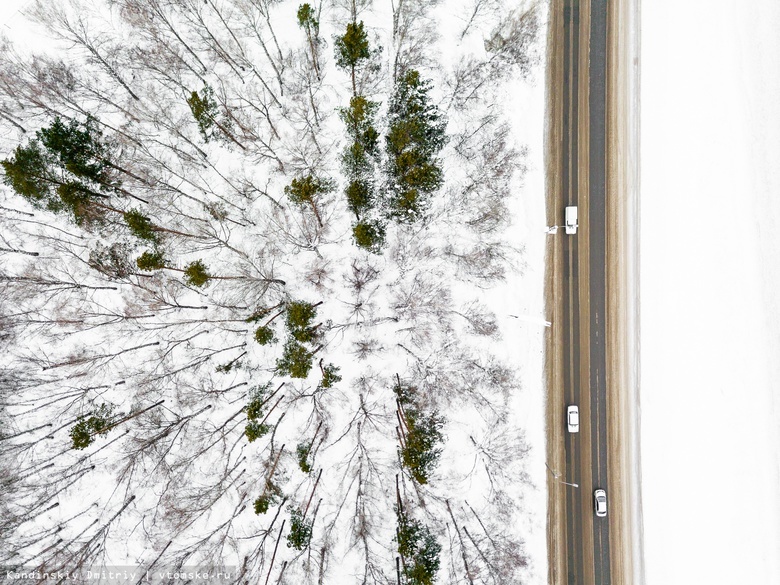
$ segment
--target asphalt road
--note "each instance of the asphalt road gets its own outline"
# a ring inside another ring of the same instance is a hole
[[[590,319],[590,376],[592,472],[593,489],[606,489],[609,503],[608,467],[607,462],[607,397],[606,334],[607,326],[606,296],[607,292],[606,269],[606,150],[607,146],[606,127],[607,29],[607,0],[590,0],[589,79],[589,190],[588,199]],[[606,518],[596,518],[593,527],[595,584],[606,585],[611,584],[609,533],[609,524]]]
[[[563,235],[564,280],[563,289],[564,365],[563,379],[565,403],[559,406],[562,417],[567,404],[579,404],[581,418],[580,433],[564,435],[565,463],[565,481],[579,484],[578,489],[567,485],[565,508],[566,558],[566,582],[570,585],[611,585],[609,529],[608,518],[596,518],[593,509],[593,491],[601,488],[610,493],[607,462],[606,259],[606,159],[607,0],[564,0],[557,8],[563,7],[563,62],[562,152],[560,175],[562,204],[579,206],[580,228],[577,236]],[[587,88],[580,87],[582,71],[587,71]],[[588,143],[581,145],[579,138],[584,126]],[[582,47],[581,30],[587,30],[586,44]],[[587,90],[587,103],[580,99],[583,89]],[[585,172],[585,181],[580,175],[580,164]],[[580,279],[580,265],[587,271]],[[589,26],[582,27],[583,18]]]

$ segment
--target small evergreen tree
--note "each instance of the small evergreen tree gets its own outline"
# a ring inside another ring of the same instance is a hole
[[[312,365],[313,354],[300,344],[293,339],[288,339],[284,347],[283,354],[281,358],[277,360],[276,367],[276,372],[281,375],[287,375],[293,378],[303,379],[307,377],[311,369]]]
[[[213,90],[210,86],[206,85],[200,93],[192,91],[187,101],[193,116],[197,123],[200,132],[205,142],[208,142],[214,135],[214,128],[218,114],[218,106],[213,96]]]
[[[353,96],[350,101],[350,106],[340,110],[340,116],[345,125],[352,142],[342,156],[342,163],[348,176],[357,178],[366,176],[371,174],[373,167],[372,161],[378,157],[379,134],[374,126],[375,114],[380,104],[368,100],[362,96]]]
[[[339,373],[338,373],[341,369],[333,364],[327,364],[322,369],[322,379],[319,385],[320,388],[326,389],[330,388],[343,379]]]
[[[3,182],[35,206],[41,208],[46,208],[52,211],[59,211],[62,207],[61,201],[52,197],[51,186],[57,182],[49,167],[51,163],[49,154],[41,148],[40,143],[36,140],[32,140],[25,146],[17,146],[12,157],[2,161],[4,173]]]
[[[298,25],[307,32],[307,35],[316,37],[319,31],[319,24],[314,10],[308,2],[300,5],[297,12]]]
[[[363,221],[356,223],[353,227],[353,237],[356,245],[371,252],[378,253],[380,252],[385,241],[385,227],[379,220],[373,221]]]
[[[313,523],[304,519],[303,515],[298,509],[290,509],[290,530],[287,536],[287,546],[295,549],[301,551],[309,546],[312,536],[312,531]]]
[[[139,269],[145,271],[153,271],[165,268],[166,266],[166,262],[163,251],[159,250],[152,251],[145,251],[136,259],[136,264]]]
[[[423,414],[416,408],[410,406],[405,409],[405,418],[408,429],[405,439],[405,444],[401,450],[401,462],[407,468],[414,479],[421,484],[427,484],[430,475],[438,463],[442,450],[438,447],[443,439],[441,431],[444,420],[435,412],[428,414]]]
[[[267,345],[275,343],[277,339],[273,330],[270,326],[261,326],[256,329],[254,337],[257,342],[261,345]]]
[[[302,301],[293,301],[286,304],[286,327],[291,336],[300,343],[311,343],[317,339],[317,328],[311,326],[312,319],[316,318],[317,312],[315,305]]]
[[[250,323],[255,323],[265,318],[272,310],[272,308],[264,307],[260,307],[252,313],[249,317],[245,319],[245,322]]]
[[[319,34],[319,22],[314,10],[310,4],[306,3],[299,6],[297,13],[297,18],[299,26],[305,31],[311,54],[312,60],[318,80],[320,78],[318,58],[318,47],[320,43]]]
[[[440,563],[439,557],[441,546],[427,527],[417,520],[410,518],[401,510],[396,507],[397,519],[397,527],[396,540],[399,554],[404,560],[403,574],[406,585],[433,585]]]
[[[324,226],[317,205],[317,201],[321,195],[328,192],[332,188],[330,183],[323,179],[318,178],[312,175],[293,179],[290,185],[284,188],[285,193],[291,201],[297,205],[302,206],[307,205],[311,207],[320,226]]]
[[[131,232],[137,237],[142,240],[149,241],[155,244],[159,244],[159,234],[155,230],[150,218],[146,216],[138,210],[132,209],[125,212],[123,217]]]
[[[360,219],[361,215],[371,208],[373,202],[370,186],[366,181],[359,180],[355,180],[350,182],[345,192],[347,200],[347,204],[351,212],[355,214],[356,218]]]
[[[339,67],[350,70],[353,88],[353,93],[357,94],[355,74],[356,68],[361,61],[369,59],[371,55],[367,35],[365,31],[363,21],[358,23],[352,22],[348,24],[344,35],[336,38],[335,43],[336,62]]]
[[[307,473],[307,474],[311,472],[311,467],[308,462],[308,458],[310,453],[311,447],[311,443],[299,443],[296,449],[296,453],[299,466],[302,472]]]
[[[443,436],[441,430],[444,424],[444,419],[435,411],[426,415],[418,405],[416,399],[417,388],[400,382],[400,377],[392,388],[402,409],[406,428],[405,439],[401,446],[400,455],[402,465],[407,468],[414,479],[421,484],[427,484],[430,475],[437,465],[442,450],[439,446],[443,441]]]
[[[185,277],[185,281],[189,284],[196,287],[202,287],[210,280],[211,276],[208,272],[207,268],[201,260],[196,260],[187,265],[184,271]]]
[[[72,442],[72,448],[78,450],[82,450],[89,446],[93,441],[96,435],[105,435],[108,431],[112,421],[112,408],[106,404],[102,404],[92,415],[86,418],[82,418],[70,431],[70,435]]]
[[[263,437],[271,431],[271,426],[252,420],[246,424],[245,431],[245,435],[250,443],[259,438]]]
[[[446,123],[436,106],[432,104],[429,96],[430,82],[423,81],[417,71],[409,70],[398,81],[389,106],[389,131],[385,141],[388,158],[388,183],[390,215],[399,221],[410,223],[418,220],[427,206],[429,196],[440,187],[443,180],[440,164],[436,156],[444,145]]]
[[[270,382],[265,385],[253,388],[249,394],[250,401],[245,408],[247,419],[251,421],[255,421],[263,416],[262,408],[267,400],[267,395],[270,388]]]
[[[256,514],[265,514],[268,510],[270,506],[278,504],[282,495],[282,491],[276,484],[269,480],[266,484],[265,490],[261,496],[254,501],[254,510]]]

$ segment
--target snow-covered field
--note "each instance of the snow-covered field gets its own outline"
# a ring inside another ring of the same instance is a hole
[[[780,503],[778,398],[780,383],[780,111],[777,98],[780,87],[780,4],[772,0],[747,3],[730,0],[655,0],[641,5],[641,426],[646,584],[653,585],[750,583],[764,585],[780,582]]]

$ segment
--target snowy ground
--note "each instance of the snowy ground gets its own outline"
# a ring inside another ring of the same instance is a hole
[[[544,490],[546,471],[544,467],[544,448],[542,366],[542,339],[544,324],[541,318],[542,312],[542,294],[544,241],[545,243],[543,207],[544,209],[542,143],[544,117],[544,89],[541,84],[544,77],[543,71],[537,67],[533,76],[537,83],[524,82],[519,77],[505,87],[505,95],[511,95],[511,102],[502,95],[492,101],[500,106],[506,106],[508,120],[511,125],[512,144],[516,143],[518,147],[528,146],[528,154],[518,159],[523,163],[518,163],[518,167],[527,166],[529,170],[521,182],[522,171],[516,173],[517,180],[513,181],[510,189],[501,189],[502,193],[506,192],[512,195],[507,216],[511,216],[511,226],[506,235],[500,235],[501,241],[510,245],[519,252],[511,254],[518,270],[510,271],[506,282],[489,290],[485,286],[475,290],[461,285],[456,292],[475,295],[496,313],[500,329],[500,338],[496,335],[495,352],[497,357],[506,361],[518,369],[518,385],[512,387],[511,414],[506,420],[511,421],[511,430],[516,430],[519,438],[523,439],[522,445],[530,445],[529,456],[523,461],[522,474],[518,470],[517,480],[507,484],[508,499],[517,504],[522,514],[510,515],[510,508],[496,508],[495,520],[501,531],[506,531],[525,547],[525,551],[521,551],[519,545],[503,557],[512,558],[522,552],[527,553],[528,560],[517,566],[522,568],[525,583],[543,583],[546,567]],[[29,2],[25,0],[7,0],[0,5],[0,31],[14,40],[16,47],[39,50],[43,44],[17,11],[27,6]],[[472,435],[479,437],[475,421],[468,418],[466,411],[462,409],[458,412],[452,407],[451,425],[448,436],[452,441],[443,456],[442,470],[459,469],[468,458],[469,453],[458,447],[468,442],[457,443],[457,434],[461,431],[461,438],[470,437],[476,448],[476,443]],[[157,554],[157,550],[147,549],[140,551],[148,542],[137,536],[135,532],[129,532],[130,536],[118,537],[126,546],[113,547],[113,560],[118,558],[125,562],[129,559],[145,556],[142,562],[148,566],[148,561]],[[336,459],[329,461],[320,456],[326,470],[321,485],[317,479],[311,493],[319,486],[321,492],[328,496],[332,496],[344,489],[351,489],[335,475],[326,472],[338,468]],[[454,49],[457,43],[447,44],[457,31],[456,28],[440,27],[443,31],[440,51],[458,64],[460,58]],[[123,510],[132,503],[132,507],[127,512],[137,513],[139,518],[144,515],[152,517],[141,503],[142,499],[152,494],[153,490],[139,489],[139,500],[129,499]],[[284,583],[300,583],[294,566],[284,574],[284,582],[281,577],[287,566],[286,562],[282,566],[277,582]],[[55,514],[63,514],[70,509],[69,505],[80,504],[79,499],[68,499],[64,493],[59,499],[64,502]],[[392,542],[392,530],[390,522],[377,522],[380,531],[387,532],[381,537],[388,543]],[[393,490],[389,482],[384,482],[382,498],[390,502],[385,511],[389,513],[392,509],[392,495],[386,496]],[[351,570],[349,563],[344,561],[346,553],[339,558],[338,566],[333,570],[346,574]],[[507,458],[516,463],[520,461],[525,452],[515,448]],[[346,343],[344,347],[338,355],[341,359],[340,364],[350,364]],[[382,440],[387,444],[392,461],[397,459],[395,443]],[[342,259],[332,245],[327,253],[333,255],[333,263],[338,265]],[[223,406],[232,413],[236,409],[235,402],[242,399],[242,395]],[[446,13],[438,16],[443,22],[458,16],[457,12],[451,10],[452,14]],[[449,579],[443,566],[439,582],[453,583],[454,577]],[[224,509],[209,504],[210,513],[218,517]],[[453,333],[454,341],[449,340],[444,348],[456,345],[461,336]],[[483,39],[475,36],[476,47],[484,53]],[[473,497],[480,490],[474,489],[468,495],[469,506],[476,501]],[[165,539],[176,535],[165,533],[166,528],[161,525],[157,527]],[[57,519],[44,518],[41,524],[57,525]],[[304,426],[302,418],[298,425],[290,424],[296,434]],[[349,378],[348,370],[358,367],[351,363],[352,367],[344,365],[342,373]],[[216,420],[221,419],[215,407],[208,416]],[[297,439],[289,439],[285,437],[279,441],[293,446]],[[500,438],[504,437],[494,425],[488,428]],[[489,350],[485,341],[477,347],[480,352]],[[283,277],[289,284],[296,278],[292,273]],[[468,111],[468,121],[478,113],[473,108]],[[356,566],[362,561],[350,548]],[[453,127],[457,127],[457,119],[454,114],[450,119]],[[345,417],[348,413],[345,408],[337,413],[339,417]],[[335,35],[335,31],[328,30],[324,36],[331,38]],[[465,494],[469,485],[465,480],[461,482],[465,487],[461,486]],[[341,72],[341,77],[333,77],[336,81],[348,79]],[[494,496],[488,504],[492,505],[498,502],[498,498]],[[92,482],[93,492],[110,491],[93,488],[97,484]],[[333,343],[332,354],[337,352],[338,343]],[[334,511],[333,517],[334,527],[339,514]],[[245,537],[243,532],[240,539],[254,538],[255,534]],[[294,23],[291,12],[286,22]],[[489,534],[491,540],[496,539],[496,532]],[[229,369],[221,371],[215,370],[219,374],[229,373]],[[450,235],[438,227],[440,233],[449,237]],[[255,521],[248,511],[243,515]],[[71,364],[59,363],[54,367],[58,367]],[[345,98],[334,90],[336,97]],[[314,291],[308,290],[312,297],[316,296]],[[341,395],[333,393],[335,401]],[[269,475],[273,477],[275,463]],[[166,366],[163,370],[168,372],[171,366]],[[246,495],[242,492],[240,504]],[[320,504],[316,504],[314,517]],[[19,78],[14,76],[14,86]],[[295,34],[302,34],[293,27]],[[452,568],[453,574],[460,570]],[[281,539],[282,528],[279,528],[279,534]],[[459,422],[458,415],[465,420]],[[310,489],[306,483],[306,494]],[[179,545],[178,536],[174,544]],[[344,261],[342,266],[347,266],[348,262]],[[540,47],[545,45],[542,38]],[[449,8],[453,9],[453,4],[449,3]],[[208,368],[211,376],[213,368]],[[294,489],[301,488],[303,482]],[[242,436],[243,432],[239,430],[238,435]],[[190,468],[187,472],[195,472]],[[222,502],[220,506],[228,506]],[[256,527],[252,523],[252,531]],[[451,310],[454,306],[445,308]],[[294,414],[286,420],[291,420]],[[337,324],[342,322],[336,319]],[[382,31],[378,25],[377,30]],[[347,426],[340,423],[341,427]],[[387,9],[387,3],[383,7]],[[230,387],[236,388],[240,385]]]
[[[780,5],[772,0],[744,4],[731,0],[659,1],[641,3],[641,375],[642,477],[646,581],[647,585],[780,583],[780,503],[778,397],[780,338],[780,198],[780,112],[778,108],[780,37]]]

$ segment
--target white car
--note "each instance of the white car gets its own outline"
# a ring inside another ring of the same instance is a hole
[[[577,229],[578,225],[578,210],[576,206],[567,206],[565,209],[565,234],[571,235],[576,234]]]
[[[579,415],[578,406],[574,405],[567,406],[567,421],[568,431],[571,433],[577,433],[579,430]]]
[[[606,491],[603,489],[597,489],[594,493],[594,504],[595,512],[596,516],[601,517],[605,517],[607,514],[607,502]]]

